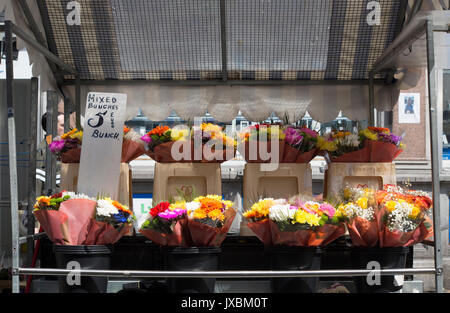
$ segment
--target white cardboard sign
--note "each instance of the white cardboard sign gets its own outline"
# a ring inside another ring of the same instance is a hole
[[[77,191],[88,195],[92,197],[103,196],[107,196],[117,200],[119,184],[121,155],[123,136],[123,129],[126,107],[127,94],[119,94],[90,92],[87,96],[85,115],[85,121],[83,131],[83,139],[78,182]]]

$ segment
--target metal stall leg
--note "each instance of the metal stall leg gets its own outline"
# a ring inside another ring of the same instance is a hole
[[[31,88],[30,115],[30,126],[29,149],[28,176],[27,219],[27,235],[34,235],[35,229],[35,219],[33,213],[32,214],[34,204],[36,197],[36,156],[37,134],[37,112],[39,92],[38,87],[38,78],[34,77],[30,80]],[[31,266],[34,250],[34,239],[30,237],[27,241],[27,264]]]
[[[440,164],[438,146],[439,148],[437,109],[437,88],[435,64],[434,41],[434,29],[432,21],[427,21],[426,31],[428,70],[428,82],[429,104],[430,123],[431,143],[432,178],[433,198],[433,213],[434,235],[434,251],[435,267],[436,271],[435,276],[436,288],[436,292],[441,293],[443,292],[443,271],[442,266],[441,235],[440,192]]]
[[[57,134],[57,128],[58,106],[58,96],[56,92],[52,91],[47,91],[47,135],[51,135],[54,138]],[[53,194],[56,190],[56,159],[55,155],[51,151],[47,145],[46,151],[45,172],[45,189],[48,195]]]
[[[80,80],[79,76],[76,77],[75,90],[75,101],[76,121],[76,128],[80,130],[82,128],[81,121],[81,87]]]
[[[13,85],[14,81],[13,66],[13,52],[12,25],[10,21],[5,21],[5,35],[6,57],[6,95],[7,103],[8,125],[9,166],[10,174],[10,191],[12,240],[12,267],[13,271],[12,286],[12,293],[19,293],[19,276],[14,273],[19,267],[19,230],[18,201],[17,168],[16,139],[13,94]]]
[[[374,107],[374,73],[375,72],[371,71],[369,73],[369,117],[368,126],[375,126]]]

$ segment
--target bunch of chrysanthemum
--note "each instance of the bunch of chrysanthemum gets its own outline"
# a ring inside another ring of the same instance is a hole
[[[171,131],[170,127],[164,125],[162,126],[158,126],[153,129],[143,136],[142,135],[141,140],[145,142],[147,144],[150,151],[154,151],[154,148],[159,145],[163,143],[172,141],[171,132]]]
[[[327,151],[333,156],[337,157],[343,155],[347,153],[356,151],[361,149],[361,141],[359,136],[350,132],[336,131],[324,135],[319,137],[317,145],[320,150]]]
[[[133,223],[134,217],[133,212],[128,209],[128,207],[108,197],[101,199],[97,200],[96,214],[95,219],[100,222],[105,222],[111,225],[116,228],[124,224],[129,223]]]
[[[176,224],[179,220],[187,217],[187,212],[183,205],[172,205],[168,202],[161,202],[150,210],[147,220],[141,225],[141,229],[151,229],[158,232],[168,234],[172,233]]]
[[[62,154],[72,149],[80,148],[82,143],[83,131],[75,128],[70,131],[60,136],[55,137],[49,145],[49,148],[53,154],[55,154],[60,161]]]
[[[188,211],[188,215],[190,219],[215,227],[219,228],[223,226],[226,218],[225,213],[228,210],[233,210],[233,202],[223,200],[221,196],[211,195],[197,197],[191,202],[186,203],[186,207]]]
[[[209,143],[207,142],[213,143],[218,147],[222,146],[223,147],[229,146],[230,147],[235,147],[237,143],[236,143],[235,139],[229,136],[224,133],[222,127],[218,125],[210,123],[202,123],[199,127],[195,125],[192,129],[192,137],[199,141],[200,141],[204,144]]]
[[[346,219],[351,219],[357,217],[370,221],[374,219],[375,215],[374,215],[377,208],[376,195],[376,191],[370,188],[360,186],[356,187],[347,187],[342,190],[339,201],[340,203],[337,214],[342,217]]]
[[[249,210],[243,213],[243,216],[249,220],[253,222],[256,222],[264,220],[268,218],[269,216],[269,209],[277,203],[281,201],[279,200],[276,200],[272,198],[267,198],[259,201],[253,204]],[[285,200],[280,200],[282,201],[284,202]]]
[[[73,192],[63,191],[50,196],[41,196],[36,198],[36,202],[34,205],[34,211],[39,210],[58,210],[62,202],[66,201],[70,199],[87,199],[92,200],[89,196],[82,194],[77,194]]]

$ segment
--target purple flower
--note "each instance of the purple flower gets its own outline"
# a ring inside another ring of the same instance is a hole
[[[141,137],[141,141],[142,140],[148,144],[150,144],[152,140],[150,136],[147,134],[145,134],[145,135]]]
[[[303,140],[303,136],[298,133],[294,128],[289,127],[289,128],[286,129],[284,133],[285,133],[285,141],[289,144],[293,146],[299,145],[302,141]]]
[[[308,128],[302,128],[301,127],[300,132],[305,134],[310,137],[315,138],[319,135],[314,131]]]
[[[397,136],[393,134],[391,134],[391,140],[393,144],[397,145],[402,141],[402,137],[401,136]]]
[[[168,210],[165,211],[160,213],[159,212],[158,216],[165,219],[173,219],[179,216],[178,215],[176,212],[175,212]]]
[[[52,141],[49,146],[49,150],[50,149],[52,153],[57,153],[61,151],[64,148],[65,142],[64,140],[58,140],[56,141]]]

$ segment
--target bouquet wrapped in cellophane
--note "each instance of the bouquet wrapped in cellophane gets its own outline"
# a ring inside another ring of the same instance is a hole
[[[134,217],[132,212],[126,207],[115,201],[108,198],[95,200],[85,195],[64,191],[49,197],[45,196],[38,197],[33,212],[49,238],[54,243],[58,245],[96,245],[111,244],[116,242],[131,229]]]
[[[75,128],[70,131],[60,136],[55,137],[49,145],[51,152],[56,155],[58,160],[60,160],[64,163],[79,163],[80,161],[81,152],[83,137],[83,131]],[[124,125],[123,134],[122,152],[121,159],[121,163],[128,163],[145,153],[145,145],[140,138],[141,136],[131,129],[125,126]]]
[[[388,128],[369,127],[360,131],[357,134],[346,131],[334,131],[318,138],[318,144],[319,149],[328,154],[330,162],[359,163],[391,162],[402,152],[403,146],[402,141],[402,137],[394,135]]]
[[[433,235],[433,229],[431,220],[428,214],[432,205],[432,201],[429,195],[424,192],[404,189],[398,186],[390,185],[386,185],[382,191],[378,191],[377,198],[382,217],[382,228],[380,232],[380,247],[405,247],[417,244]]]
[[[336,213],[336,209],[328,203],[321,203],[316,201],[313,197],[305,195],[300,195],[287,199],[264,199],[253,205],[249,211],[243,214],[249,220],[248,227],[253,230],[260,240],[267,245],[301,246],[303,247],[324,246],[337,239],[345,233],[345,229],[341,219]]]
[[[354,246],[373,247],[378,246],[379,242],[379,231],[381,230],[380,217],[380,213],[378,209],[376,197],[376,190],[362,186],[358,186],[356,187],[347,187],[342,190],[341,195],[341,199],[337,200],[342,204],[339,205],[337,214],[343,217],[346,222],[347,228],[353,244]]]
[[[223,200],[221,196],[211,195],[197,197],[191,201],[180,200],[172,203],[166,202],[160,203],[151,210],[146,220],[140,227],[140,232],[149,239],[162,246],[193,246],[197,247],[216,246],[220,246],[229,230],[236,214],[233,208],[233,202],[229,201]]]

